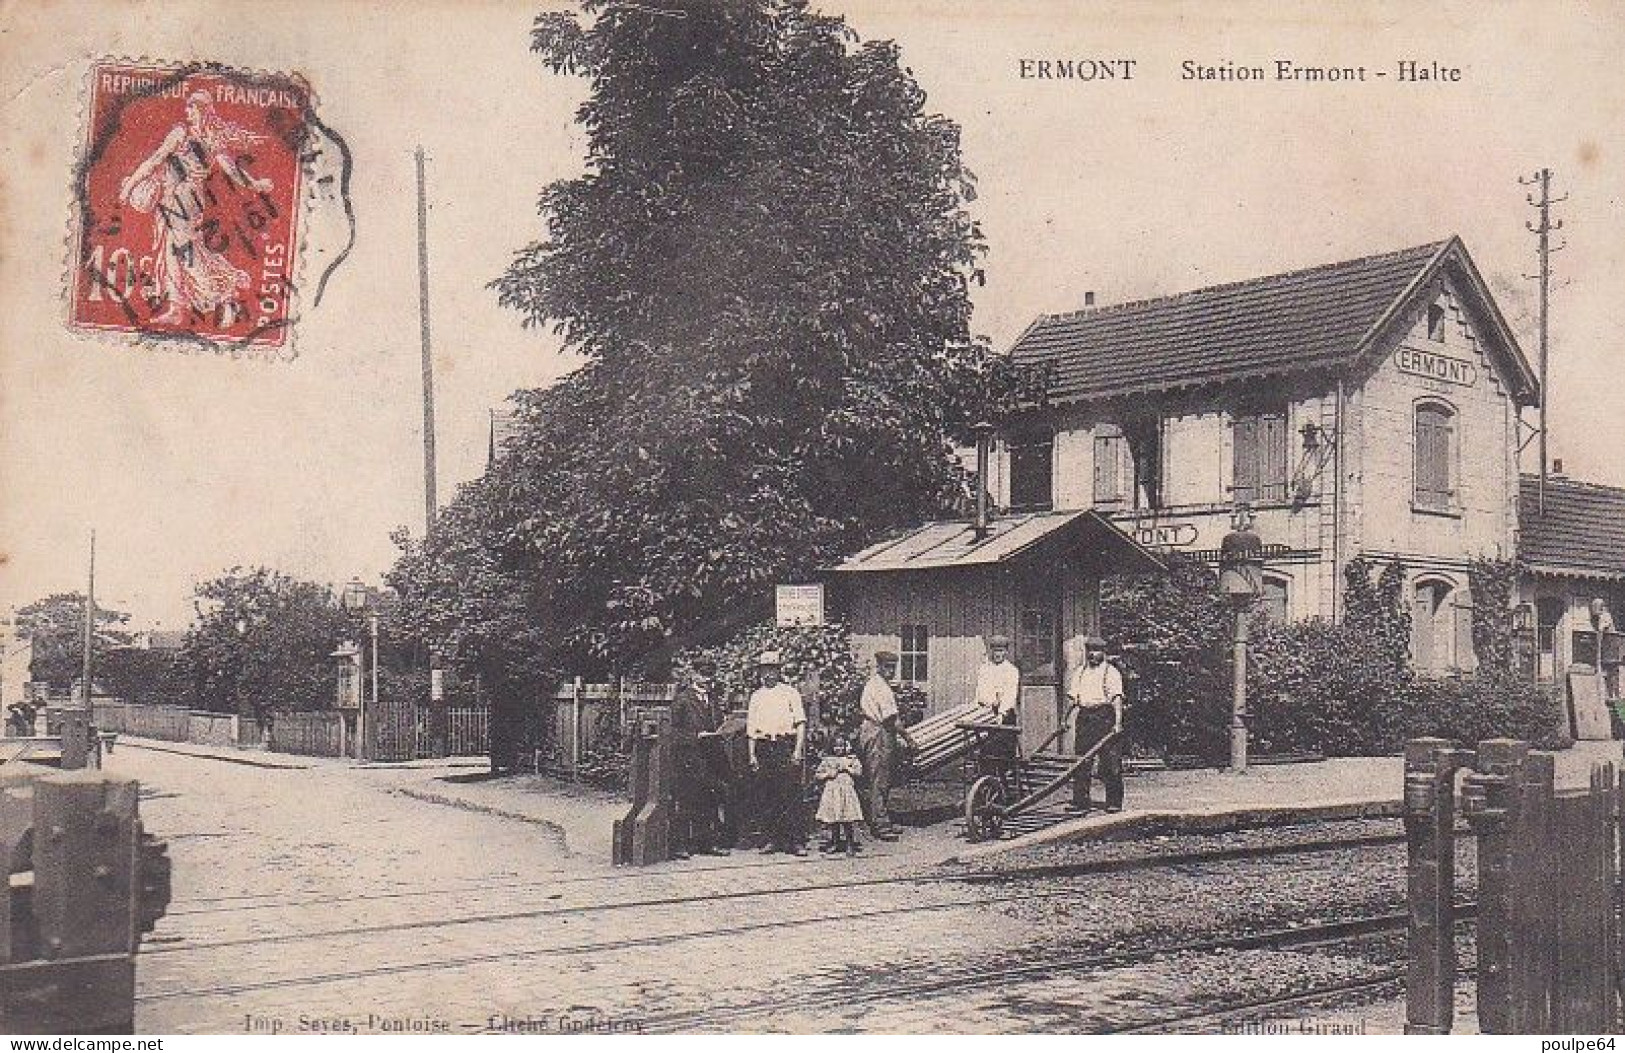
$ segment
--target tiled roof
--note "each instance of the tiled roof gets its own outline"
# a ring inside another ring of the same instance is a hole
[[[1538,506],[1539,477],[1524,474],[1520,485],[1519,555],[1533,570],[1572,576],[1625,579],[1625,489],[1586,483],[1561,477],[1549,477],[1546,486],[1544,515]]]
[[[1516,359],[1514,388],[1527,389],[1534,380],[1458,239],[1452,238],[1412,248],[1148,300],[1039,317],[1017,341],[1012,351],[1016,363],[1053,368],[1048,395],[1055,402],[1108,397],[1348,364],[1361,355],[1387,322],[1447,259],[1455,260],[1477,298],[1488,302],[1488,313]]]
[[[1157,557],[1094,511],[1034,513],[991,517],[986,535],[978,538],[970,521],[959,520],[931,522],[863,550],[828,569],[837,572],[909,571],[998,564],[1021,556],[1070,527],[1083,545],[1104,550],[1112,570],[1140,573],[1161,567]]]

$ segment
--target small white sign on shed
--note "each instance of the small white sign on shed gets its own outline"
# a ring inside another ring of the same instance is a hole
[[[824,587],[821,583],[808,585],[779,585],[776,589],[776,624],[781,627],[800,625],[822,626],[825,620]]]

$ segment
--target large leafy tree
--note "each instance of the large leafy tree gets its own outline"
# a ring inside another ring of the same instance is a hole
[[[29,679],[59,688],[67,688],[82,676],[85,594],[71,592],[52,594],[17,610],[16,627],[19,635],[29,639],[33,645]],[[95,611],[96,630],[92,648],[93,674],[100,682],[106,657],[111,650],[129,642],[128,634],[119,628],[129,620],[126,613],[98,606]]]
[[[335,702],[335,681],[331,653],[342,640],[360,638],[361,627],[357,618],[341,608],[328,587],[264,568],[235,568],[221,576],[196,586],[194,601],[196,615],[181,655],[194,707],[258,717],[274,709],[299,710],[326,708]]]
[[[655,0],[637,5],[586,0],[584,16],[541,15],[533,47],[550,71],[587,78],[591,91],[577,116],[588,137],[585,174],[547,186],[539,201],[545,229],[495,283],[501,301],[533,325],[553,327],[586,365],[555,387],[518,395],[520,426],[495,470],[463,493],[424,547],[409,544],[396,587],[448,617],[446,633],[490,656],[502,632],[527,630],[547,660],[582,670],[624,664],[652,646],[762,595],[772,581],[796,578],[891,529],[954,509],[965,491],[951,441],[1016,396],[1016,378],[971,333],[969,295],[983,239],[965,204],[975,196],[954,122],[925,112],[925,97],[890,42],[860,42],[841,19],[812,13],[800,0]],[[468,592],[487,594],[473,612]]]

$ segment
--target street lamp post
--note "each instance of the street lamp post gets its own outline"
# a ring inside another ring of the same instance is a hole
[[[1247,770],[1248,737],[1247,718],[1247,653],[1248,619],[1251,607],[1262,591],[1263,547],[1261,538],[1253,529],[1253,517],[1249,506],[1237,505],[1233,530],[1222,539],[1220,549],[1220,588],[1235,610],[1233,641],[1233,686],[1230,728],[1230,772],[1243,775]]]
[[[368,588],[357,578],[345,586],[342,595],[342,601],[345,608],[353,612],[365,612],[368,618],[370,645],[370,693],[375,707],[378,699],[378,668],[379,622],[378,614],[370,599]],[[367,722],[367,694],[363,692],[359,701],[356,724],[357,740],[357,760],[367,760],[369,751],[366,732]]]

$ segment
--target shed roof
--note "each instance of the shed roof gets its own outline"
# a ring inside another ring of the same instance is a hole
[[[1503,363],[1509,389],[1526,405],[1533,399],[1537,380],[1459,238],[1452,238],[1396,251],[1157,298],[1063,314],[1041,315],[1018,339],[1011,352],[1018,364],[1052,369],[1047,395],[1054,402],[1079,401],[1318,369],[1350,367],[1374,349],[1387,350],[1381,339],[1441,270],[1448,268],[1488,333],[1488,351]]]
[[[1539,476],[1521,476],[1518,554],[1531,571],[1553,575],[1625,581],[1625,489],[1582,482],[1562,477],[1548,477],[1544,514],[1539,509]]]
[[[1094,511],[1085,510],[1018,514],[990,518],[986,535],[978,537],[971,521],[960,520],[930,522],[865,549],[826,569],[835,572],[917,571],[1007,563],[1032,554],[1036,547],[1047,542],[1069,539],[1086,548],[1098,550],[1124,572],[1152,571],[1163,567],[1160,558]]]

